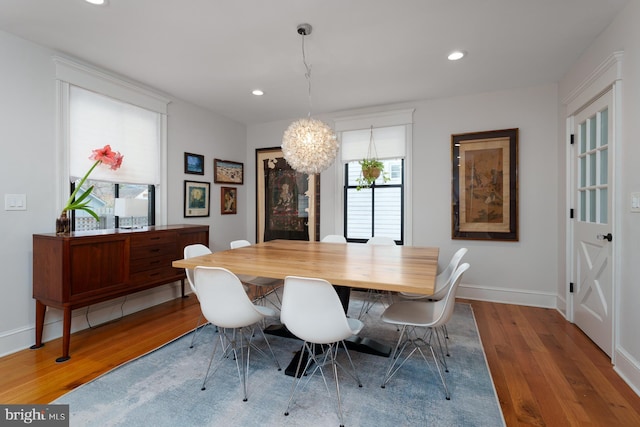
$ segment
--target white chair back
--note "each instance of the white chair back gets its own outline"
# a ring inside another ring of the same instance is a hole
[[[206,246],[202,244],[193,244],[184,247],[183,254],[185,259],[196,257],[212,253],[212,251]],[[197,295],[194,279],[194,273],[192,269],[185,269],[186,276],[191,289],[193,293]]]
[[[383,236],[375,236],[370,238],[367,242],[367,244],[374,245],[396,245],[396,244],[395,240],[389,237]]]
[[[436,278],[435,291],[429,298],[433,300],[439,300],[445,297],[454,274],[463,257],[467,252],[468,248],[460,248],[452,257],[448,265]]]
[[[217,267],[199,267],[195,267],[195,284],[202,312],[207,320],[218,327],[227,328],[239,328],[247,326],[262,320],[264,316],[258,311],[247,295],[240,280],[231,271]]]
[[[430,327],[435,328],[446,324],[452,316],[455,303],[455,296],[458,286],[461,281],[464,272],[470,267],[469,263],[464,263],[457,268],[452,278],[452,283],[448,290],[446,297],[432,304],[436,304],[434,312],[436,313],[441,312],[440,316],[434,320]]]
[[[230,247],[231,249],[235,249],[243,247],[249,246],[252,244],[247,240],[236,240],[230,242]]]
[[[330,234],[330,235],[325,236],[322,240],[322,242],[335,243],[347,243],[347,241],[345,237],[341,235]]]
[[[329,282],[323,279],[289,276],[284,279],[284,287],[281,311],[281,320],[290,332],[302,340],[318,344],[329,344],[344,340],[353,334],[348,322],[341,302],[335,290]]]

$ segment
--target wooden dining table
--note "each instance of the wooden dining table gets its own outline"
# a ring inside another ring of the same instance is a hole
[[[395,245],[370,245],[358,243],[336,243],[289,240],[275,240],[231,250],[227,250],[187,259],[177,260],[172,263],[173,267],[191,269],[200,266],[223,267],[237,274],[283,279],[287,276],[298,276],[324,279],[336,286],[349,291],[350,288],[373,289],[384,291],[418,293],[426,295],[433,294],[434,290],[439,252],[439,248]],[[364,336],[353,336],[347,343],[350,349],[388,357],[391,347]],[[277,327],[266,331],[278,335],[287,335],[282,333],[285,328]],[[292,360],[290,367],[295,365]],[[287,373],[292,370],[287,367]]]
[[[187,259],[177,260],[172,263],[173,267],[191,269],[197,266],[212,266],[225,268],[236,274],[251,275],[279,279],[291,275],[324,279],[335,285],[345,286],[353,288],[418,293],[428,295],[433,293],[434,289],[439,251],[438,247],[424,247],[393,245],[371,245],[356,243],[334,243],[291,240],[275,240],[231,250],[227,250]]]

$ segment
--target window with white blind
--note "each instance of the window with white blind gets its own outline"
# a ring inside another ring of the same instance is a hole
[[[58,93],[61,100],[59,113],[62,145],[65,149],[67,162],[62,161],[64,173],[67,168],[69,184],[63,194],[65,200],[93,164],[89,157],[93,150],[110,145],[112,150],[120,152],[124,157],[121,167],[114,171],[103,165],[96,167],[83,185],[82,191],[93,185],[89,206],[100,218],[99,222],[82,210],[71,211],[73,230],[82,230],[151,225],[156,223],[157,186],[163,181],[161,167],[166,138],[166,105],[168,101],[149,92],[97,70],[60,58],[54,58],[58,79]],[[114,214],[115,198],[135,198],[148,200],[148,215],[139,217],[118,218]]]
[[[365,242],[373,236],[384,236],[393,238],[397,244],[404,244],[404,217],[405,171],[406,125],[346,131],[341,133],[342,160],[344,164],[344,227],[347,240],[353,242]],[[360,161],[370,153],[371,139],[375,148],[375,157],[383,162],[386,180],[381,176],[368,188],[358,188],[358,178],[362,175]]]

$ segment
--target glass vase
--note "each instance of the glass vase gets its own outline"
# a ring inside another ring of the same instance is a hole
[[[65,211],[61,213],[60,217],[56,219],[56,234],[59,235],[65,235],[70,233],[70,219],[67,215],[67,211]]]

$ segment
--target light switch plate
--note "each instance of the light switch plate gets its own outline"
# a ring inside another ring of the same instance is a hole
[[[27,209],[26,204],[26,194],[5,194],[5,210],[10,211],[14,211],[25,210]]]

